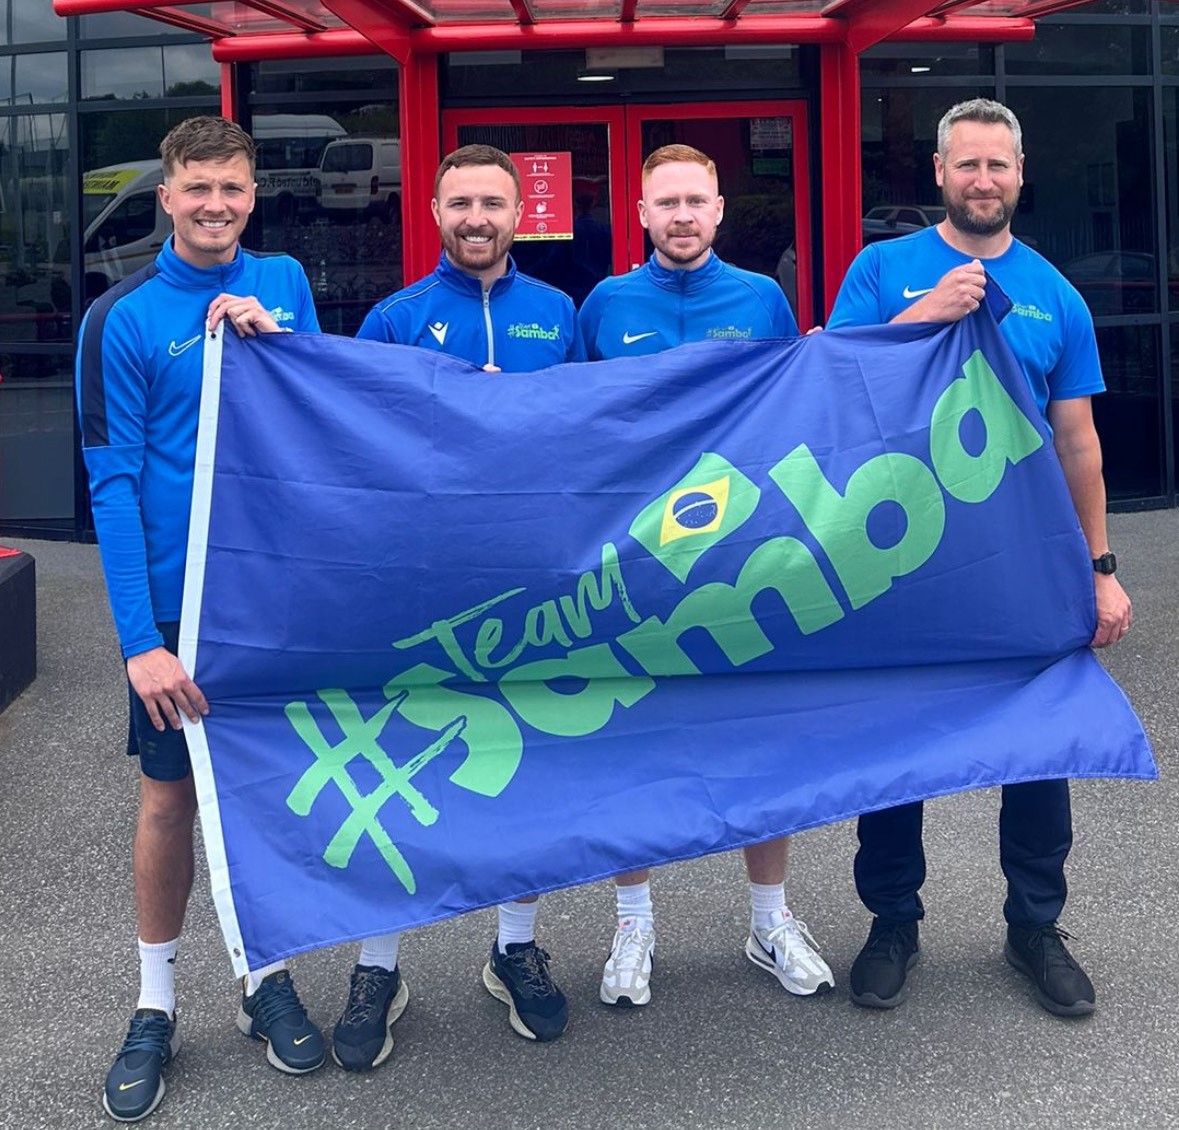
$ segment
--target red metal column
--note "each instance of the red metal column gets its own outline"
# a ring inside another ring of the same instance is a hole
[[[435,172],[441,159],[439,135],[440,112],[438,82],[438,57],[432,54],[423,56],[411,51],[399,65],[402,183],[402,245],[404,280],[407,284],[429,273],[436,266],[440,246],[436,227],[431,214]]]
[[[236,93],[234,79],[234,66],[229,63],[220,63],[220,72],[221,116],[237,122],[236,103]]]
[[[821,132],[819,189],[822,201],[823,261],[823,309],[828,317],[844,274],[861,245],[861,143],[859,63],[855,51],[845,43],[821,47]]]

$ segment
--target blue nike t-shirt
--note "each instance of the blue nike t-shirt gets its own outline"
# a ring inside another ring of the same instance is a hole
[[[1049,400],[1074,399],[1105,391],[1091,315],[1079,293],[1049,262],[1017,239],[1001,256],[981,260],[985,269],[1013,302],[1000,328],[1020,363],[1043,416]],[[826,329],[886,324],[935,286],[950,269],[972,262],[972,258],[948,245],[934,226],[906,236],[869,245],[861,251],[845,275]]]

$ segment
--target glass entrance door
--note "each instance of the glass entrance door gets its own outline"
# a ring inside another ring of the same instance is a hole
[[[640,265],[651,252],[635,206],[641,195],[641,167],[646,154],[667,143],[687,143],[707,153],[715,160],[726,212],[714,248],[729,263],[776,278],[804,330],[813,325],[806,104],[798,100],[654,106],[455,110],[443,113],[444,145],[447,151],[464,144],[487,143],[511,153],[570,153],[572,169],[572,224],[552,237],[519,238],[512,251],[520,269],[568,292],[578,306],[598,280]]]

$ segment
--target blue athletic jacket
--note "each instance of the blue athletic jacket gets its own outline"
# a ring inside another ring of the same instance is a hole
[[[169,238],[154,263],[129,276],[98,299],[84,317],[76,364],[76,393],[95,524],[113,615],[125,659],[163,643],[155,624],[180,618],[203,362],[204,323],[209,304],[220,292],[258,297],[282,328],[316,332],[319,327],[303,267],[287,256],[256,256],[239,250],[232,264],[206,269],[194,267],[176,256]]]
[[[654,254],[641,268],[600,281],[580,309],[579,320],[587,354],[593,360],[653,354],[689,342],[717,339],[772,339],[798,336],[798,325],[776,280],[726,264],[713,253],[697,270],[667,270],[657,262]]]
[[[479,366],[492,364],[507,372],[531,371],[566,362],[586,360],[572,300],[560,290],[519,272],[510,256],[507,272],[485,291],[480,280],[455,268],[443,253],[436,271],[379,302],[370,312],[355,337],[415,346],[461,358]]]

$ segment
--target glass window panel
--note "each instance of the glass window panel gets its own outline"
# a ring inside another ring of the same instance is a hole
[[[111,12],[80,17],[80,35],[83,42],[90,40],[109,38],[153,38],[178,35],[178,29],[157,20],[125,12]]]
[[[71,337],[70,242],[69,212],[70,160],[65,114],[16,115],[0,122],[0,343],[70,341]]]
[[[163,56],[160,47],[137,47],[83,52],[81,56],[81,95],[86,100],[159,98],[163,96]]]
[[[309,278],[322,328],[327,332],[352,335],[374,303],[402,287],[401,174],[396,74],[384,68],[366,71],[372,92],[310,104],[258,102],[252,108],[251,129],[259,150],[257,204],[243,242],[254,250],[287,252],[302,263]]]
[[[1029,42],[1005,45],[1006,70],[1009,75],[1080,75],[1097,74],[1114,75],[1149,74],[1151,70],[1151,32],[1149,26],[1108,23],[1078,24],[1054,24],[1045,22],[1038,25],[1035,38]]]
[[[72,528],[74,513],[74,409],[72,359],[67,355],[53,356],[0,352],[0,479],[0,523],[31,522],[51,527]]]
[[[1099,327],[1097,337],[1107,392],[1093,398],[1094,417],[1102,445],[1107,493],[1111,500],[1150,497],[1162,494],[1164,485],[1159,369],[1159,330],[1157,326]]]
[[[1013,228],[1076,285],[1095,316],[1146,313],[1158,310],[1151,133],[1151,91],[1144,88],[1014,88],[1009,89],[1008,104],[1021,120],[1026,157],[1025,182]]]
[[[873,78],[901,76],[990,75],[994,73],[994,48],[986,44],[956,43],[928,44],[884,43],[872,48],[861,57],[861,74],[865,83],[870,83]]]
[[[1160,29],[1162,53],[1162,72],[1167,75],[1179,75],[1179,27],[1164,26]]]
[[[196,44],[168,46],[163,48],[163,63],[164,93],[166,97],[184,97],[201,95],[220,96],[220,67],[213,59],[210,46],[204,42]]]
[[[730,96],[747,91],[773,91],[775,96],[800,84],[800,49],[784,44],[763,55],[723,48],[666,48],[662,66],[616,69],[611,81],[594,84],[594,98],[606,103],[633,96],[662,96],[677,92],[695,98],[708,91]],[[471,65],[449,63],[440,72],[443,98],[489,97],[501,101],[506,90],[515,96],[585,96],[585,84],[578,80],[586,71],[585,51],[526,51],[521,62],[508,61]]]
[[[946,111],[957,102],[977,96],[994,94],[991,87],[922,88],[921,87],[863,89],[861,97],[862,197],[864,211],[863,238],[866,244],[910,232],[916,227],[941,222],[941,194],[935,183],[932,159],[936,149],[936,126]],[[923,219],[900,218],[901,208],[913,212],[915,205]]]
[[[57,16],[48,0],[44,2],[27,0],[0,0],[0,44],[11,45],[39,42],[56,42],[65,40],[67,29],[66,20]]]
[[[68,73],[66,52],[43,52],[41,53],[17,54],[0,60],[0,68],[8,70],[11,76],[10,105],[20,108],[31,105],[50,103],[63,103],[68,101]]]
[[[323,92],[367,91],[374,95],[374,100],[396,97],[397,81],[396,63],[392,59],[377,57],[364,57],[353,60],[353,66],[342,66],[339,62],[300,59],[261,62],[251,67],[254,95],[266,95]]]

